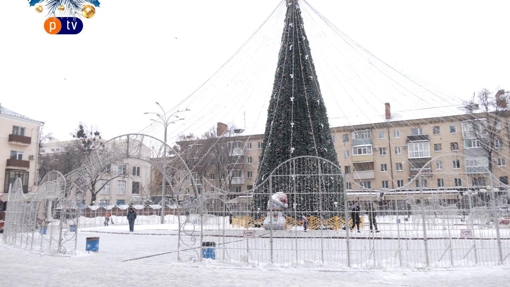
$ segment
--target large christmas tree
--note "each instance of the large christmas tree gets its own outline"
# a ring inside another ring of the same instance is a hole
[[[324,174],[334,174],[339,175],[340,171],[326,161],[315,158],[304,159],[300,158],[300,164],[294,164],[291,168],[285,167],[277,171],[280,177],[273,179],[269,189],[268,178],[280,164],[290,159],[305,156],[313,156],[325,159],[335,164],[339,163],[333,144],[326,109],[321,93],[306,33],[297,0],[288,0],[286,16],[272,94],[270,101],[264,139],[259,164],[254,203],[256,209],[265,210],[270,194],[280,191],[288,194],[290,207],[295,205],[300,214],[308,214],[327,210],[332,211],[334,201],[338,206],[343,207],[343,192],[341,176],[324,176]],[[292,183],[281,174],[285,173],[292,178]]]

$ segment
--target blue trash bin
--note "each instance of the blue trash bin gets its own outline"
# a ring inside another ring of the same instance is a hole
[[[86,240],[86,251],[89,251],[98,252],[99,248],[99,237],[87,237]]]
[[[76,232],[76,225],[70,225],[70,229],[68,229],[72,232]]]
[[[215,242],[202,242],[202,258],[213,259],[214,261],[215,257]]]

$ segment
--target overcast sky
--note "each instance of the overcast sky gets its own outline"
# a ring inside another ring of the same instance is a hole
[[[152,121],[144,112],[159,111],[156,100],[168,110],[194,106],[176,106],[182,99],[192,93],[223,65],[277,7],[279,0],[196,0],[192,1],[162,0],[103,0],[93,19],[84,19],[84,30],[78,35],[49,35],[43,29],[46,13],[39,14],[24,0],[5,0],[2,7],[4,12],[0,20],[0,103],[5,107],[34,119],[45,122],[44,132],[66,141],[79,122],[99,127],[105,138],[144,130]],[[447,1],[361,0],[357,1],[329,0],[307,0],[339,29],[380,59],[401,71],[457,97],[467,97],[484,87],[493,90],[500,88],[510,89],[509,20],[510,2],[504,0],[470,1]],[[162,139],[162,130],[152,129],[150,133]],[[273,30],[278,39],[281,34],[281,26]],[[276,64],[276,54],[267,56]],[[269,93],[263,101],[269,102]],[[181,128],[179,122],[173,129]],[[320,47],[313,47],[315,54]]]

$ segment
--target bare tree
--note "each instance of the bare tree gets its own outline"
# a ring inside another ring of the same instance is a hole
[[[491,173],[493,169],[493,163],[495,155],[502,146],[503,142],[504,131],[506,130],[507,143],[510,139],[510,126],[507,119],[509,112],[508,106],[509,94],[502,89],[498,90],[493,98],[492,92],[485,88],[480,91],[469,101],[464,103],[464,107],[471,120],[467,121],[463,123],[464,127],[468,132],[463,137],[474,147],[478,147],[482,148],[488,160],[488,168]]]
[[[74,140],[61,144],[59,152],[41,156],[40,173],[42,176],[48,172],[54,170],[58,171],[65,175],[75,174],[83,192],[90,192],[91,196],[91,204],[95,202],[98,194],[113,180],[120,177],[129,177],[128,167],[123,161],[124,157],[119,148],[105,146],[104,142],[101,138],[101,135],[96,128],[94,132],[82,124],[80,124],[75,132],[72,133]],[[112,170],[112,165],[117,165],[121,167],[116,170]]]
[[[237,141],[240,130],[233,125],[222,130],[217,127],[213,127],[200,137],[180,136],[181,141],[179,143],[182,157],[190,169],[198,179],[205,177],[211,182],[222,189],[231,190],[233,186],[233,179],[236,178],[243,169],[243,165],[245,161],[243,152],[244,144]]]

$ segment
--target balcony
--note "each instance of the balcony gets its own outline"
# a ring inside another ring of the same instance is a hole
[[[232,156],[240,156],[244,155],[244,149],[242,148],[237,148],[237,147],[230,150],[229,155]]]
[[[466,166],[466,173],[469,174],[486,174],[490,171],[488,171],[488,167],[484,166]]]
[[[374,157],[373,154],[368,154],[364,155],[353,155],[352,158],[352,162],[355,163],[369,162],[373,162],[374,161]]]
[[[240,185],[244,184],[244,177],[233,177],[231,180],[231,184],[234,185]]]
[[[417,142],[430,141],[428,135],[416,135],[414,136],[409,136],[407,137],[407,141],[408,143],[413,142]]]
[[[375,179],[375,175],[374,170],[366,170],[364,171],[354,171],[353,174],[354,180]]]
[[[10,134],[8,138],[9,143],[20,145],[27,146],[31,145],[31,137],[22,136],[13,134]]]
[[[30,161],[25,160],[7,159],[7,163],[6,168],[16,168],[29,169],[30,167]]]
[[[434,174],[433,173],[431,168],[411,168],[409,174],[410,177],[412,178],[416,176],[421,170],[421,176],[426,177],[430,177]]]

